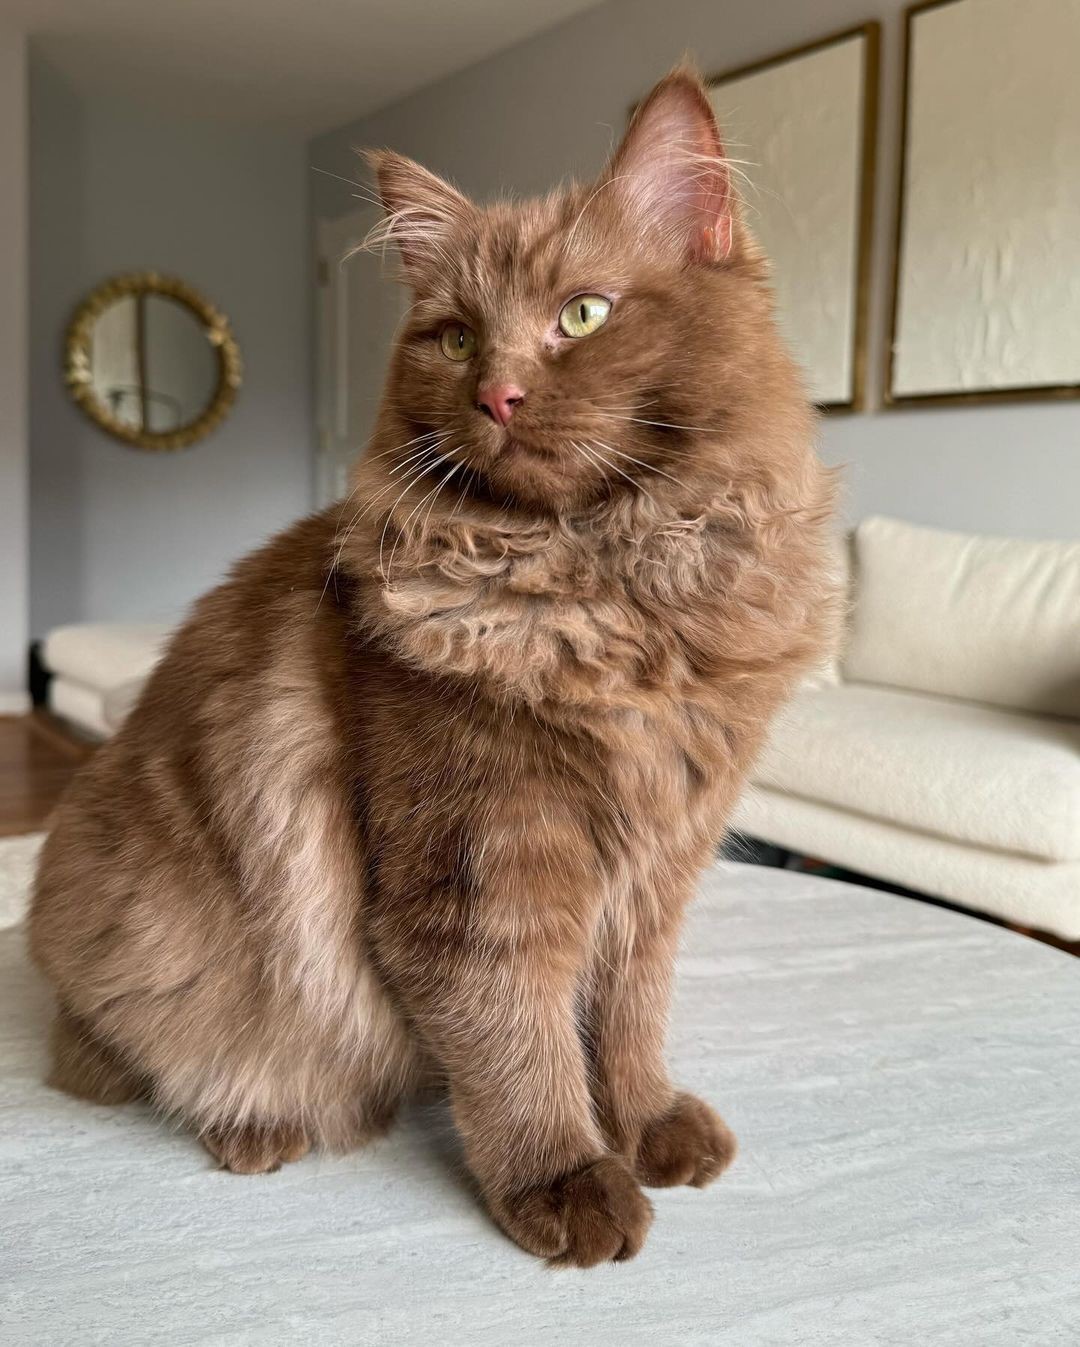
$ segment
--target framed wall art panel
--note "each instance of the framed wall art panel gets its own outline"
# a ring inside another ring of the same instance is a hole
[[[931,0],[907,10],[902,146],[895,245],[892,326],[885,383],[886,402],[893,405],[1080,396],[1080,0]]]
[[[742,191],[746,221],[770,260],[780,322],[794,352],[806,372],[812,396],[826,410],[854,410],[864,406],[870,250],[873,200],[880,25],[869,23],[708,79],[710,96],[730,154],[749,180]]]

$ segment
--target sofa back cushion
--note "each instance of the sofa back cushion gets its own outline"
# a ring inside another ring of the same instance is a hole
[[[174,627],[158,623],[88,623],[72,624],[55,628],[44,639],[41,655],[43,664],[51,672],[103,693],[134,678],[146,679],[162,655]]]
[[[965,535],[925,528],[874,516],[856,528],[854,544],[854,614],[844,662],[844,677],[1042,713],[1080,718],[1080,543],[1035,542]]]

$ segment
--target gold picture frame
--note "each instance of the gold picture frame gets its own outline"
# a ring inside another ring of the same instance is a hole
[[[903,11],[904,31],[899,109],[900,121],[894,213],[889,270],[888,328],[885,344],[882,380],[882,406],[886,409],[908,409],[954,405],[989,405],[1000,403],[1055,400],[1080,398],[1080,381],[1074,383],[949,390],[900,394],[893,392],[899,334],[898,329],[907,178],[910,156],[909,124],[911,119],[914,28],[917,19],[924,13],[961,2],[957,0],[917,0]]]
[[[791,47],[758,60],[706,76],[704,82],[709,89],[762,72],[858,38],[865,40],[859,139],[855,265],[852,322],[852,373],[850,398],[817,404],[825,413],[849,413],[865,410],[867,403],[867,381],[874,210],[876,181],[881,51],[881,23],[872,20],[833,32],[821,38]]]
[[[63,367],[65,384],[77,406],[99,428],[116,439],[145,451],[174,451],[188,447],[205,437],[222,421],[232,407],[243,378],[240,352],[226,316],[186,282],[152,270],[123,274],[101,284],[79,305],[69,324],[65,338]],[[103,313],[120,299],[158,294],[187,308],[200,324],[216,356],[217,372],[216,384],[207,406],[196,418],[176,430],[154,431],[125,422],[116,416],[98,396],[93,386],[92,349],[94,326]]]

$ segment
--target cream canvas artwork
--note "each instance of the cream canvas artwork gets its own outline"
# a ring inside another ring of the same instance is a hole
[[[1080,76],[1080,0],[956,0],[914,12],[910,19],[907,118],[891,384],[892,399],[1080,391]]]
[[[872,26],[714,82],[710,93],[732,157],[743,164],[749,183],[743,190],[748,223],[769,258],[781,324],[795,354],[806,371],[813,399],[824,407],[861,405],[863,324],[860,309],[862,242],[867,223],[864,205],[864,136],[874,134],[865,115],[869,65],[876,56],[876,29]]]

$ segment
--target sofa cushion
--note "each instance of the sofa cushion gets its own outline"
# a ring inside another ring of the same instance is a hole
[[[853,538],[850,532],[834,535],[830,545],[831,581],[837,593],[844,597],[842,617],[831,643],[820,664],[811,669],[805,680],[809,686],[836,686],[842,681],[842,659],[848,636],[850,598],[852,586],[852,562],[851,558]]]
[[[50,632],[43,642],[42,660],[48,670],[104,693],[133,679],[146,677],[160,658],[172,628],[163,624],[126,624],[82,623],[59,627]]]
[[[753,777],[760,784],[952,839],[1049,860],[1080,860],[1080,724],[888,689],[849,684],[800,692],[779,719]]]
[[[103,718],[111,733],[115,733],[127,719],[137,703],[149,677],[138,677],[110,690],[103,699]]]
[[[843,665],[845,677],[1042,713],[1080,717],[1080,543],[1031,542],[948,533],[883,518],[870,518],[855,533],[854,619]]]
[[[47,705],[54,715],[64,720],[95,739],[109,738],[113,732],[105,717],[106,694],[99,689],[61,675],[50,680],[47,692]]]
[[[900,826],[884,820],[764,787],[745,791],[732,817],[732,826],[744,834],[866,874],[1024,926],[1050,931],[1065,940],[1080,941],[1080,862],[1048,863],[1037,858],[1000,852]],[[949,993],[942,983],[942,996]]]

